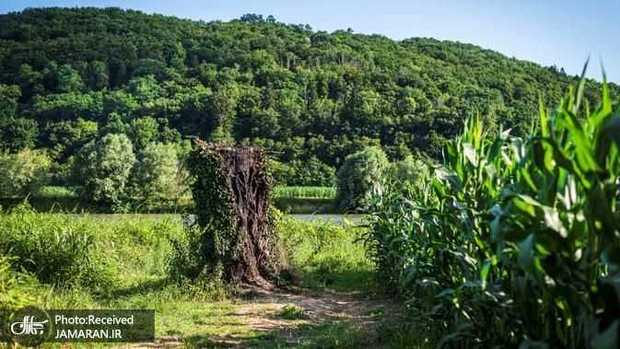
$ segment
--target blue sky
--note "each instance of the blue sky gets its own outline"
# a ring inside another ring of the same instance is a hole
[[[19,10],[28,7],[63,6],[92,6],[103,7],[112,6],[137,9],[150,13],[159,13],[186,18],[207,20],[225,20],[237,18],[246,13],[272,14],[280,21],[288,23],[309,24],[316,30],[333,30],[351,28],[356,32],[382,34],[395,39],[402,39],[410,37],[430,37],[471,43],[522,59],[530,60],[541,64],[562,67],[570,74],[578,74],[589,54],[591,61],[589,76],[601,79],[599,60],[604,62],[608,77],[611,81],[620,82],[620,0],[579,1],[575,0],[477,0],[437,0],[433,1],[401,0],[368,1],[364,0],[325,0],[303,1],[281,0],[244,1],[232,0],[210,1],[170,0],[166,1],[140,0],[71,1],[67,0],[22,0],[0,2],[0,13]]]

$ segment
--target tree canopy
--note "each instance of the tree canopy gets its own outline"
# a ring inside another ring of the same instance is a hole
[[[193,21],[114,8],[45,8],[0,15],[0,147],[11,152],[33,147],[48,149],[56,162],[63,163],[77,153],[82,145],[108,134],[126,134],[139,152],[150,143],[180,143],[183,136],[196,136],[208,140],[263,145],[283,163],[312,161],[315,168],[324,168],[318,162],[328,165],[324,178],[333,177],[333,169],[341,166],[346,156],[369,146],[381,146],[392,161],[402,159],[416,151],[439,157],[442,144],[460,132],[464,119],[475,114],[483,115],[491,129],[511,128],[516,136],[528,130],[541,98],[549,105],[555,104],[577,77],[567,75],[561,70],[511,58],[470,44],[419,38],[397,41],[378,35],[357,34],[349,30],[330,33],[312,30],[309,26],[284,24],[271,17],[250,14],[228,22]],[[586,84],[586,98],[596,102],[597,82],[589,80]],[[618,95],[618,86],[611,84],[612,93]]]

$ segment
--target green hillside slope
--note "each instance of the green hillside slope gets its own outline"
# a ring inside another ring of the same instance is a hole
[[[292,168],[301,169],[308,160],[318,167],[338,167],[346,155],[366,145],[381,144],[392,159],[401,158],[415,150],[439,157],[440,144],[460,131],[464,118],[475,113],[483,114],[491,128],[510,127],[517,133],[527,130],[541,97],[552,106],[576,78],[554,69],[511,58],[473,45],[419,38],[396,41],[377,35],[361,35],[349,31],[315,32],[309,26],[281,24],[271,17],[250,15],[228,22],[201,22],[117,9],[70,9],[50,8],[0,15],[0,146],[12,152],[27,147],[48,148],[57,163],[65,163],[86,143],[107,133],[126,133],[138,151],[150,142],[181,142],[184,136],[196,136],[212,140],[233,140],[264,145]],[[596,91],[596,82],[588,81],[588,90]],[[596,92],[588,94],[595,100]]]

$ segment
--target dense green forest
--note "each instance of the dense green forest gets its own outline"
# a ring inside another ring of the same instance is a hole
[[[380,145],[392,161],[420,151],[439,159],[442,145],[461,131],[465,119],[479,113],[491,131],[511,127],[515,136],[528,131],[541,97],[549,105],[555,104],[575,78],[554,67],[544,67],[467,44],[420,38],[395,41],[379,35],[361,35],[347,29],[330,33],[312,30],[309,26],[278,23],[272,16],[248,15],[229,22],[200,22],[113,8],[103,9],[85,8],[75,9],[47,8],[0,15],[0,147],[11,154],[28,149],[45,149],[49,158],[53,185],[86,185],[86,174],[106,169],[87,169],[75,174],[76,164],[93,161],[95,144],[117,150],[127,149],[133,153],[116,158],[117,162],[140,161],[150,152],[156,159],[172,151],[160,144],[173,145],[181,157],[191,136],[216,141],[231,141],[263,145],[281,162],[277,169],[290,185],[334,185],[334,174],[346,156],[367,146]],[[596,103],[598,83],[587,81],[586,96]],[[617,95],[618,87],[612,84],[612,95]]]

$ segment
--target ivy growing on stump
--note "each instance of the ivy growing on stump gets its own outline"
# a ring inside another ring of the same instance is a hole
[[[195,206],[197,222],[202,232],[200,239],[200,256],[204,268],[213,271],[220,267],[226,280],[237,283],[243,282],[265,287],[271,287],[270,280],[277,274],[279,258],[276,247],[277,238],[269,218],[269,194],[271,187],[271,181],[267,171],[267,157],[263,149],[252,147],[237,147],[221,144],[213,144],[196,140],[194,149],[189,158],[188,167],[194,179],[192,190]]]

